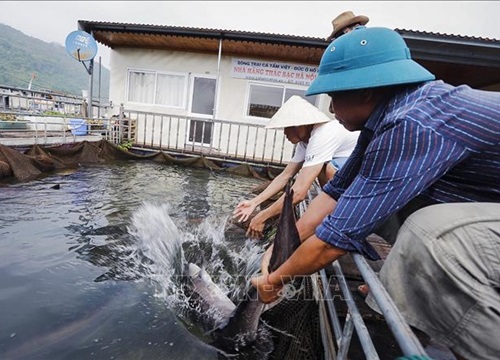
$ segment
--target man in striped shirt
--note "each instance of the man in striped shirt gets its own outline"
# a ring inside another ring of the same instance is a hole
[[[365,238],[394,216],[403,214],[400,220],[405,222],[380,274],[381,279],[408,322],[425,332],[464,358],[493,359],[500,353],[500,343],[495,339],[500,323],[500,166],[500,93],[475,90],[465,86],[455,87],[434,79],[432,74],[411,59],[409,49],[399,34],[386,28],[358,28],[332,42],[325,51],[320,64],[318,76],[307,91],[307,95],[326,93],[331,97],[331,110],[339,121],[350,131],[362,130],[357,145],[347,162],[311,204],[297,225],[303,243],[290,259],[273,273],[251,279],[263,302],[270,302],[276,299],[285,279],[298,275],[309,275],[328,265],[347,252],[358,252],[372,259],[379,259],[378,255]]]

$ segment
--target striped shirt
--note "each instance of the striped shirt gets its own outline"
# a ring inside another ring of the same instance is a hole
[[[440,81],[434,81],[407,88],[376,108],[362,130],[355,149],[346,164],[322,190],[337,201],[335,211],[326,217],[316,230],[317,237],[330,244],[347,251],[357,251],[372,259],[379,259],[378,254],[365,238],[412,199],[418,196],[439,203],[462,202],[500,202],[500,93],[476,90],[466,86],[453,87]]]

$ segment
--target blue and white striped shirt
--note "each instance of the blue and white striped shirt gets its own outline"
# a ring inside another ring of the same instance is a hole
[[[500,202],[500,93],[476,90],[466,86],[453,87],[440,81],[432,81],[406,89],[378,107],[371,115],[361,133],[352,155],[343,167],[323,189],[329,195],[338,201],[334,212],[326,217],[316,230],[317,237],[330,244],[348,251],[357,251],[372,259],[379,259],[378,255],[365,238],[393,214],[397,212],[412,199],[419,195],[438,203],[461,202]]]

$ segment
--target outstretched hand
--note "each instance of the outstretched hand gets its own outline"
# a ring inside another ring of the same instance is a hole
[[[250,216],[253,212],[257,206],[252,200],[242,200],[237,206],[233,213],[233,218],[238,218],[237,221],[241,222],[245,222]]]
[[[261,220],[261,215],[260,217],[261,212],[260,212],[250,221],[246,234],[247,236],[254,239],[258,239],[262,238],[265,224],[265,221]]]

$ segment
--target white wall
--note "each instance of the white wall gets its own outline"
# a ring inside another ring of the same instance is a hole
[[[129,69],[151,70],[161,72],[176,72],[190,74],[217,76],[218,56],[213,55],[162,50],[117,48],[112,50],[111,57],[110,99],[114,105],[112,113],[117,115],[120,103],[123,103],[126,110],[153,112],[181,116],[189,116],[187,103],[184,109],[179,109],[156,105],[146,105],[127,102],[127,74]],[[293,145],[286,140],[282,130],[268,132],[251,129],[247,136],[245,127],[239,127],[239,132],[233,127],[230,134],[228,126],[222,126],[222,131],[216,126],[214,130],[214,136],[212,146],[226,152],[242,155],[251,151],[253,155],[267,159],[278,159],[283,156],[283,161],[287,162],[291,157],[293,150]],[[258,81],[232,77],[232,57],[224,56],[221,59],[216,106],[216,119],[233,122],[240,122],[258,125],[265,125],[270,119],[259,118],[246,116],[247,95],[249,83],[276,84],[269,82]],[[139,123],[138,133],[151,132],[155,140],[147,135],[146,143],[153,141],[157,146],[160,140],[158,131],[144,130]],[[328,99],[323,95],[319,100],[318,107],[328,114]],[[161,144],[166,144],[169,139],[163,139]],[[308,86],[298,86],[305,90]],[[184,130],[181,137],[185,137]],[[185,130],[185,125],[180,126]],[[170,144],[172,135],[170,134]]]
[[[217,70],[218,60],[217,55],[212,55],[161,50],[118,48],[111,52],[111,72],[110,97],[114,105],[113,114],[118,113],[118,107],[120,103],[124,104],[126,109],[130,109],[142,111],[166,113],[176,115],[187,115],[187,108],[182,110],[156,105],[131,104],[126,102],[127,70],[132,69],[150,70],[163,72],[168,71],[186,73],[203,74],[217,76]],[[230,121],[256,123],[264,125],[269,120],[246,116],[246,102],[248,83],[260,83],[256,81],[231,77],[231,65],[232,57],[222,56],[221,60],[217,102],[217,119]],[[328,114],[328,100],[323,95],[319,101],[318,107]],[[307,85],[301,88],[306,89]]]

